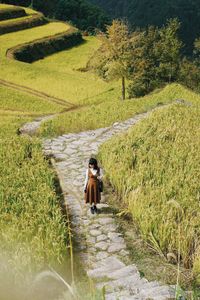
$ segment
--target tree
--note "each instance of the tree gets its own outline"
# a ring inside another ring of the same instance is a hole
[[[126,90],[125,81],[128,76],[128,70],[131,52],[131,42],[129,29],[127,23],[120,20],[114,20],[112,24],[105,29],[107,29],[106,33],[102,33],[102,32],[98,35],[102,43],[101,48],[90,61],[89,66],[97,71],[98,74],[105,79],[110,80],[121,80],[122,88],[122,100],[125,100],[126,96]]]
[[[92,2],[102,7],[109,13],[112,18],[122,18],[126,17],[132,26],[142,28],[144,31],[149,25],[156,26],[160,28],[165,24],[167,20],[173,18],[177,18],[181,23],[181,27],[179,32],[179,36],[184,43],[184,49],[185,54],[192,54],[194,40],[199,36],[200,28],[200,9],[199,0],[147,0],[89,0]]]
[[[200,90],[200,71],[199,66],[193,61],[188,60],[190,59],[184,58],[181,63],[180,68],[180,70],[178,78],[179,82],[190,88],[199,92]]]
[[[130,97],[135,96],[142,96],[146,94],[164,83],[169,83],[177,80],[180,67],[182,42],[179,39],[177,33],[180,26],[179,22],[175,19],[169,20],[166,26],[163,26],[160,30],[158,27],[150,26],[144,31],[139,33],[137,36],[137,40],[133,48],[131,64],[130,71],[130,79],[132,82],[129,87],[129,93]]]
[[[179,38],[178,37],[178,32],[180,28],[180,22],[176,19],[171,19],[167,21],[167,25],[161,28],[159,31],[160,38],[156,48],[157,48],[159,59],[159,73],[163,80],[169,83],[177,79],[179,68],[180,67],[181,51],[183,45]]]
[[[81,30],[85,30],[91,33],[94,33],[95,29],[97,28],[102,31],[105,30],[105,24],[111,24],[110,20],[104,12],[100,8],[96,6],[91,4],[84,0],[58,0],[55,7],[55,12],[54,14],[57,19],[65,21],[70,21]]]

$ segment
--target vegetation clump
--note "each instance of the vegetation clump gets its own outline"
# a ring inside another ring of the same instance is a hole
[[[14,7],[2,8],[0,11],[0,21],[11,19],[18,18],[26,16],[26,12],[25,9],[18,7],[16,7],[12,6]]]
[[[21,61],[29,63],[33,62],[60,51],[68,49],[83,42],[82,35],[78,30],[72,27],[65,32],[52,36],[33,41],[33,42],[28,43],[17,46],[12,48],[7,51],[7,57]]]
[[[22,30],[29,28],[31,28],[43,25],[49,22],[45,19],[43,15],[39,13],[37,14],[33,14],[32,16],[30,15],[25,17],[19,18],[13,20],[5,21],[0,22],[0,35],[6,34],[12,32],[14,32]]]

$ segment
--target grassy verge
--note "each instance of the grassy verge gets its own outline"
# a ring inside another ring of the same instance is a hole
[[[200,120],[199,97],[192,92],[187,100],[197,104],[192,106],[178,105],[173,105],[167,108],[163,108],[151,114],[149,118],[143,121],[132,128],[127,133],[112,138],[101,147],[99,155],[106,172],[109,180],[124,204],[125,209],[131,214],[139,229],[143,239],[150,243],[152,248],[161,256],[176,264],[180,261],[182,266],[189,269],[193,268],[193,274],[197,281],[199,280],[200,269],[199,238],[200,234],[199,230],[200,226],[199,221],[199,205],[200,159],[199,155],[200,151],[199,120]]]
[[[41,143],[39,139],[32,139],[28,137],[17,136],[17,131],[24,123],[32,120],[34,118],[26,116],[27,113],[41,115],[62,110],[62,106],[50,102],[24,93],[0,86],[0,93],[1,97],[0,106],[1,113],[0,124],[1,129],[0,136],[0,155],[1,159],[0,168],[0,222],[1,226],[0,233],[1,240],[0,251],[0,259],[4,258],[7,270],[13,270],[8,275],[15,281],[23,280],[34,271],[42,270],[46,265],[60,263],[66,254],[66,231],[64,219],[61,214],[59,200],[56,194],[54,183],[55,175],[42,155]]]
[[[65,227],[61,215],[53,184],[53,175],[43,157],[40,142],[26,137],[14,137],[0,140],[0,154],[3,163],[0,164],[1,183],[0,192],[0,198],[1,230],[0,229],[1,240],[0,253],[10,257],[10,261],[19,272],[28,268],[36,267],[39,270],[44,264],[61,260],[65,249]]]
[[[97,103],[73,112],[67,113],[43,124],[38,134],[42,136],[48,136],[50,137],[63,134],[67,132],[76,132],[108,126],[115,122],[126,120],[134,115],[147,111],[155,107],[159,104],[166,104],[181,98],[192,103],[200,103],[200,96],[178,84],[172,84],[159,91],[145,97],[136,99],[127,100],[123,102],[119,100],[115,89],[98,96]]]
[[[22,92],[16,91],[13,89],[6,87],[0,85],[0,110],[7,110],[20,111],[25,113],[28,112],[33,114],[34,113],[41,114],[39,115],[60,112],[65,108],[61,105],[56,104],[48,100],[44,100],[41,98],[36,97]]]

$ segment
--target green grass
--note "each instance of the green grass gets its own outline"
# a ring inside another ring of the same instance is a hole
[[[94,74],[90,72],[81,72],[80,69],[85,67],[88,61],[91,56],[100,45],[100,43],[98,39],[94,37],[87,37],[82,45],[73,48],[69,51],[64,51],[47,57],[42,61],[38,61],[33,64],[34,68],[40,69],[41,76],[45,77],[45,72],[48,72],[49,76],[48,78],[51,83],[51,88],[58,92],[60,97],[68,97],[73,103],[82,104],[93,104],[97,103],[103,99],[98,95],[105,94],[110,94],[109,90],[113,88],[118,87],[118,83],[107,83],[103,81]],[[56,83],[53,79],[54,75],[57,78]],[[59,86],[59,92],[56,87],[57,83]],[[107,98],[106,97],[102,100],[106,102]]]
[[[116,90],[111,90],[111,91],[98,96],[99,105],[94,104],[84,108],[68,113],[62,115],[44,123],[38,133],[40,135],[44,137],[47,136],[55,136],[69,132],[76,132],[108,126],[117,121],[123,121],[135,115],[149,110],[160,104],[166,104],[178,99],[182,98],[193,103],[200,103],[200,95],[197,94],[177,84],[172,84],[157,92],[151,94],[142,98],[127,100],[122,103],[116,95]]]
[[[4,4],[0,3],[0,9],[11,9],[12,11],[12,8],[16,8],[17,7],[14,5]],[[22,7],[26,12],[27,15],[30,14],[38,13],[36,11],[30,8],[25,7]],[[16,6],[18,7],[19,7],[21,6]]]
[[[6,20],[0,21],[0,26],[3,25],[8,25],[13,23],[13,22],[25,20],[29,19],[33,16],[31,15],[27,16],[26,16],[18,18]]]
[[[1,182],[0,191],[0,212],[1,216],[0,221],[1,225],[0,228],[1,244],[0,249],[1,253],[9,257],[13,265],[17,264],[17,269],[19,273],[23,270],[34,267],[38,269],[47,262],[51,262],[60,261],[65,249],[65,226],[60,211],[53,184],[53,174],[44,158],[43,159],[40,141],[36,140],[32,140],[28,137],[13,137],[11,138],[5,138],[0,140],[0,155],[4,162],[0,164],[0,177]]]
[[[62,111],[63,107],[46,100],[6,87],[0,85],[0,155],[1,159],[0,168],[0,179],[1,183],[0,188],[0,237],[1,241],[0,250],[0,258],[4,257],[8,263],[7,267],[11,270],[10,277],[14,276],[15,281],[25,280],[28,274],[32,276],[34,271],[38,271],[43,268],[47,263],[53,265],[61,263],[66,255],[66,244],[67,232],[60,208],[59,200],[55,191],[54,181],[55,175],[49,167],[48,163],[43,157],[40,140],[17,136],[17,130],[25,123],[33,120],[32,114],[41,115]]]
[[[63,51],[48,57],[33,64],[28,64],[6,58],[6,51],[14,46],[33,41],[33,40],[49,36],[66,31],[70,26],[61,22],[52,22],[48,24],[0,36],[1,49],[0,50],[0,57],[1,61],[0,78],[19,84],[27,86],[60,98],[66,99],[74,103],[81,104],[93,103],[99,101],[99,95],[103,93],[109,93],[110,88],[116,88],[120,84],[116,83],[109,84],[103,81],[91,72],[82,72],[77,69],[84,68],[88,60],[99,47],[100,43],[98,39],[90,37],[85,38],[85,43],[68,51]]]
[[[167,256],[171,254],[178,259],[180,249],[181,263],[188,268],[193,268],[194,274],[197,278],[200,271],[200,255],[199,251],[200,221],[199,207],[200,177],[200,117],[199,96],[185,90],[181,95],[187,96],[187,100],[193,102],[193,106],[187,106],[179,104],[174,104],[168,108],[164,108],[152,113],[149,117],[130,129],[127,133],[114,137],[100,147],[99,157],[112,185],[116,190],[119,196],[123,199],[124,205],[132,215],[137,224],[144,239],[151,243],[152,247],[161,255]]]
[[[38,114],[38,115],[54,113],[62,111],[64,107],[58,104],[45,99],[30,95],[29,94],[17,91],[11,88],[5,87],[0,85],[0,110],[13,110],[13,112],[17,111],[21,111],[23,115],[24,114]]]
[[[87,37],[82,45],[52,55],[32,64],[28,64],[6,58],[6,50],[18,45],[66,31],[70,26],[60,22],[53,22],[45,25],[0,36],[1,47],[0,52],[0,79],[6,80],[38,90],[83,106],[78,110],[63,114],[53,120],[45,122],[38,133],[41,137],[54,136],[69,132],[76,132],[108,126],[117,121],[122,121],[139,113],[147,111],[155,107],[159,104],[167,104],[179,98],[195,104],[195,108],[178,105],[156,112],[148,119],[139,124],[125,135],[114,138],[102,146],[99,156],[112,184],[123,199],[125,204],[137,222],[144,239],[150,241],[157,251],[166,255],[170,252],[177,256],[179,237],[177,217],[181,216],[180,224],[181,234],[181,256],[183,264],[190,267],[194,264],[194,273],[198,274],[200,267],[199,251],[194,242],[199,241],[199,217],[198,213],[199,169],[199,135],[197,130],[199,122],[199,110],[200,96],[177,84],[170,85],[161,90],[139,99],[120,101],[120,86],[118,82],[106,83],[90,72],[82,72],[89,59],[100,46],[99,40],[94,37]],[[1,125],[0,141],[2,145],[0,153],[3,158],[0,167],[2,182],[0,189],[1,229],[0,234],[3,241],[1,249],[12,256],[13,250],[24,269],[33,260],[38,266],[46,261],[61,259],[64,242],[64,236],[63,225],[53,185],[53,176],[42,156],[40,140],[16,137],[16,131],[23,123],[33,119],[25,115],[53,113],[61,111],[63,107],[44,100],[5,88],[0,87],[1,99],[0,103]],[[26,157],[30,150],[33,154],[31,158]],[[55,253],[52,245],[55,239]],[[17,246],[11,251],[13,243]],[[194,255],[190,260],[190,252]]]

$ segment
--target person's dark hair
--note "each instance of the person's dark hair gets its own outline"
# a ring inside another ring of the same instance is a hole
[[[88,166],[90,165],[94,165],[94,169],[98,170],[99,169],[97,160],[94,158],[90,158]]]

